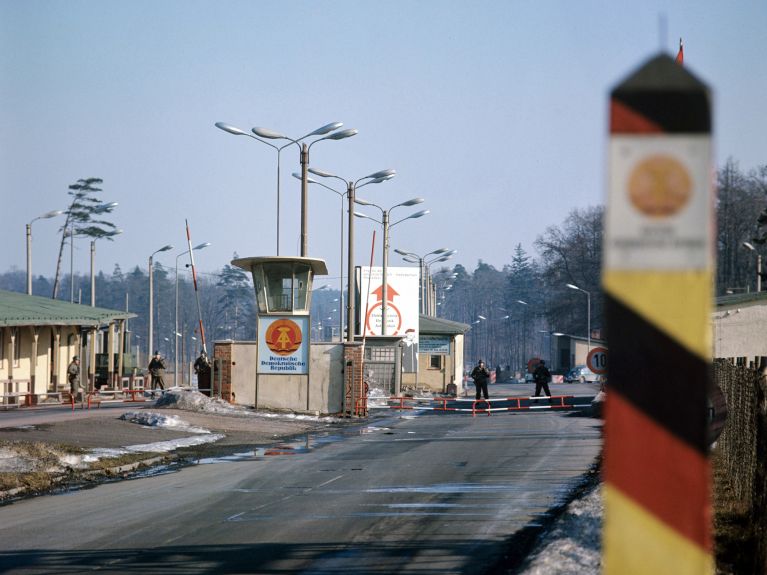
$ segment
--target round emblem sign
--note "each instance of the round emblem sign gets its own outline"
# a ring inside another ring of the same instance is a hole
[[[266,343],[269,349],[274,353],[281,356],[285,356],[295,353],[301,345],[302,341],[302,333],[300,327],[294,321],[287,319],[281,319],[273,322],[267,329],[265,336]]]
[[[631,172],[628,184],[629,196],[632,203],[639,211],[648,216],[661,218],[671,216],[679,212],[688,202],[692,194],[692,183],[690,175],[686,167],[675,158],[664,155],[655,155],[647,158],[638,163]]]
[[[592,348],[587,357],[587,366],[594,374],[603,375],[607,373],[607,349],[603,347]]]

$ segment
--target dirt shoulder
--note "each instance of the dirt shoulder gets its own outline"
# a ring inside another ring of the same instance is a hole
[[[9,427],[0,427],[0,503],[61,489],[129,477],[157,466],[180,466],[198,459],[273,444],[289,438],[344,425],[342,421],[325,418],[300,419],[283,414],[264,414],[245,410],[217,413],[152,405],[137,407],[127,406],[123,409],[111,408],[109,414],[96,410],[90,415],[68,420],[57,417],[37,418],[31,422]],[[143,420],[154,415],[178,420],[189,426],[222,436],[213,442],[178,448],[159,453],[153,450],[153,445],[162,442],[171,442],[199,435],[184,427],[146,425],[122,418],[136,413]],[[115,456],[92,458],[93,451],[116,450]]]

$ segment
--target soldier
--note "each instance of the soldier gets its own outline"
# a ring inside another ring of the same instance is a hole
[[[534,397],[539,397],[542,388],[546,396],[551,397],[551,393],[548,384],[551,379],[551,373],[545,365],[545,361],[541,360],[536,367],[533,373],[533,378],[536,384]]]
[[[203,349],[194,363],[194,369],[198,379],[197,387],[200,392],[210,397],[212,385],[211,374],[211,363],[204,349]]]
[[[166,367],[165,361],[162,357],[159,351],[155,351],[154,356],[148,365],[148,369],[151,375],[151,388],[153,391],[158,388],[164,391],[164,382],[163,378]]]
[[[70,386],[70,392],[74,402],[80,393],[79,381],[80,367],[79,356],[74,356],[71,361],[67,369],[67,375]]]
[[[473,378],[476,390],[476,398],[477,400],[481,399],[483,394],[485,400],[489,400],[487,383],[490,376],[490,372],[485,366],[484,362],[480,359],[477,365],[472,371],[470,375]]]

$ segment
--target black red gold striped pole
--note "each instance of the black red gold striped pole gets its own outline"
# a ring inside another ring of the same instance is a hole
[[[603,572],[609,575],[714,573],[710,519],[710,470],[707,439],[707,391],[711,375],[711,330],[709,321],[713,286],[713,201],[710,97],[708,87],[668,55],[660,55],[646,62],[611,92],[608,197],[605,226],[603,278],[607,332],[610,346],[609,386],[606,415],[604,496],[605,507]]]

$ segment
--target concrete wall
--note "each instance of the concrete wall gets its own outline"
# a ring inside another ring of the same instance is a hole
[[[764,334],[767,327],[767,306],[759,302],[747,302],[731,306],[720,306],[713,314],[713,348],[715,358],[744,357],[767,356],[767,339]]]
[[[215,342],[215,357],[224,362],[222,373],[224,398],[229,399],[229,389],[233,395],[230,400],[237,404],[270,409],[322,414],[339,413],[343,406],[343,365],[342,361],[343,345],[339,343],[312,343],[311,348],[309,366],[309,375],[257,374],[257,342],[233,342]]]

